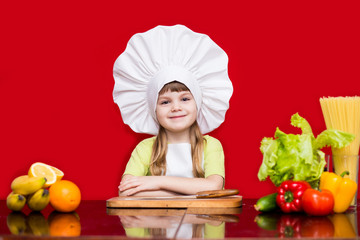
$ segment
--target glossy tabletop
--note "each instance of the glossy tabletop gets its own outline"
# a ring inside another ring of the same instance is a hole
[[[16,239],[21,237],[46,239],[67,236],[96,239],[151,238],[187,239],[194,238],[267,238],[290,237],[296,238],[303,237],[358,238],[358,212],[350,209],[347,213],[330,215],[325,217],[311,217],[304,214],[258,213],[253,206],[257,200],[244,198],[242,208],[209,208],[167,209],[122,209],[106,208],[106,201],[102,200],[90,201],[82,201],[75,213],[57,213],[49,206],[40,212],[32,212],[26,208],[20,213],[11,212],[7,209],[5,200],[0,200],[0,239]]]

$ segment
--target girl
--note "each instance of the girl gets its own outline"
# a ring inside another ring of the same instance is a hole
[[[221,189],[224,185],[224,154],[220,142],[214,138],[201,134],[211,131],[220,125],[224,118],[232,91],[232,86],[227,74],[227,55],[205,35],[196,33],[181,25],[170,27],[160,26],[145,33],[136,35],[130,40],[126,50],[116,61],[114,67],[115,86],[114,91],[114,100],[119,105],[124,122],[137,132],[148,133],[152,134],[156,131],[157,136],[146,139],[139,143],[133,152],[124,172],[119,188],[119,195],[156,196],[163,196],[183,194],[194,194],[200,191]],[[192,59],[201,58],[191,63]],[[211,55],[212,59],[205,59]],[[159,59],[156,54],[162,55]]]
[[[156,138],[147,139],[140,143],[134,151],[128,164],[121,182],[119,188],[121,195],[131,195],[145,191],[149,191],[150,195],[171,195],[175,193],[190,194],[194,194],[199,191],[221,189],[224,183],[224,157],[221,145],[217,140],[208,136],[203,137],[196,121],[197,112],[195,100],[188,88],[184,85],[175,81],[165,85],[159,93],[159,97],[157,101],[156,112],[157,119],[160,125],[159,133]],[[207,171],[206,178],[204,178],[205,173],[202,167],[202,159],[205,145],[205,151],[204,164]],[[180,163],[176,161],[176,151],[183,153],[188,153],[181,155]],[[167,153],[175,155],[166,160]],[[144,152],[149,153],[146,157]],[[171,152],[166,151],[170,149]]]

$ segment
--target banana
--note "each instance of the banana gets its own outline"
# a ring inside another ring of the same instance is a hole
[[[49,225],[47,221],[41,212],[36,212],[34,211],[29,214],[26,219],[29,226],[32,232],[32,235],[39,236],[49,235]]]
[[[26,216],[24,213],[20,212],[11,212],[7,217],[7,225],[11,233],[17,235],[22,235],[26,234],[27,230]]]
[[[19,194],[18,194],[11,192],[8,196],[6,202],[8,208],[13,211],[21,211],[25,205],[26,201],[26,199],[23,195]]]
[[[40,211],[44,209],[48,204],[50,199],[49,190],[47,189],[40,189],[35,192],[28,197],[27,203],[30,209],[34,211]]]
[[[43,186],[46,182],[46,178],[44,177],[29,177],[28,175],[25,175],[15,178],[11,184],[11,188],[14,193],[16,193],[24,195],[28,195],[33,193],[42,188]]]

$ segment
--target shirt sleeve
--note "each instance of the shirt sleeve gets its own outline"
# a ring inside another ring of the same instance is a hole
[[[204,164],[205,178],[211,175],[219,175],[225,178],[224,156],[224,152],[221,144],[220,141],[215,138],[214,138],[207,135],[203,137],[206,139],[205,143],[204,152]]]
[[[152,147],[155,139],[153,136],[153,138],[149,138],[144,140],[139,143],[133,151],[129,160],[126,166],[126,167],[125,171],[123,175],[128,174],[135,176],[144,176],[151,175],[149,170],[150,166],[150,160],[152,151]]]

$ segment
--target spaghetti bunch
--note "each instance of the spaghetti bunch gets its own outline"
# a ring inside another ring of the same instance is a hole
[[[332,148],[333,155],[359,155],[360,137],[360,97],[356,96],[354,97],[336,97],[320,98],[320,102],[321,106],[327,129],[333,129],[340,130],[349,133],[356,135],[354,141],[347,146],[340,149]]]
[[[349,171],[349,178],[358,183],[359,156],[360,134],[360,97],[354,96],[356,97],[336,97],[320,98],[320,102],[321,106],[327,129],[334,129],[353,134],[355,138],[350,144],[342,148],[336,148],[332,147],[332,156],[334,172],[339,175],[345,171]],[[357,193],[351,203],[352,207],[357,205]]]

